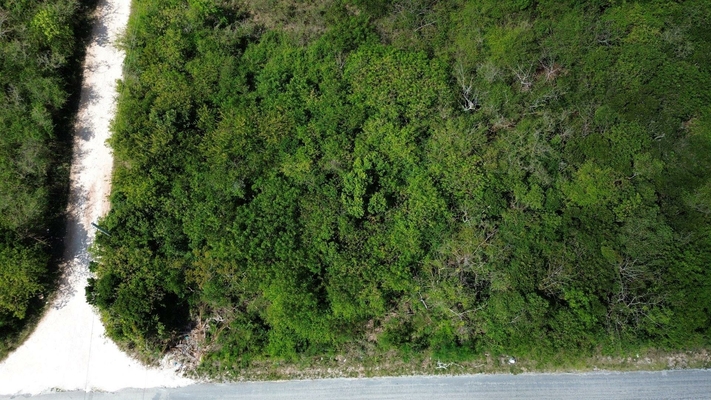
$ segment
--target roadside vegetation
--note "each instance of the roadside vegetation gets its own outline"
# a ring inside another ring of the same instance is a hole
[[[565,365],[594,356],[619,355],[646,349],[681,350],[708,347],[711,331],[711,5],[708,1],[433,1],[324,0],[320,1],[136,0],[124,40],[127,56],[111,144],[116,155],[111,212],[101,223],[111,234],[98,236],[87,299],[101,310],[109,337],[151,359],[169,350],[212,376],[235,376],[253,366],[356,355],[366,363],[395,358],[463,362],[502,355]]]
[[[52,288],[54,276],[53,257],[61,255],[61,218],[66,204],[71,146],[71,127],[80,88],[80,61],[83,50],[82,40],[87,37],[90,1],[74,1],[0,0],[0,360],[28,333],[28,322],[36,318]]]

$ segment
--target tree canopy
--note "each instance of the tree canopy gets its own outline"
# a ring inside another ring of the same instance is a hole
[[[241,6],[229,1],[136,0],[124,41],[127,57],[111,144],[116,157],[110,213],[102,222],[112,236],[97,236],[95,273],[86,295],[102,312],[109,336],[147,353],[166,349],[197,325],[205,328],[203,366],[232,369],[252,359],[286,359],[341,350],[358,343],[371,343],[379,349],[430,351],[440,355],[494,351],[527,356],[564,352],[588,354],[597,349],[647,345],[669,348],[708,344],[711,332],[711,180],[711,5],[705,1],[396,1],[269,2],[247,1]]]
[[[41,307],[40,296],[46,295],[51,285],[50,258],[53,252],[61,252],[57,226],[64,210],[68,181],[68,161],[71,149],[71,124],[80,75],[80,62],[91,1],[74,1],[0,0],[0,358],[4,357],[17,333],[24,325],[28,316]]]

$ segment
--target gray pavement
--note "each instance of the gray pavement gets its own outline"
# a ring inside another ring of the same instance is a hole
[[[331,379],[317,380],[223,384],[203,384],[171,389],[127,389],[115,393],[85,392],[64,392],[43,394],[32,398],[55,400],[81,399],[144,400],[223,399],[227,400],[248,399],[296,399],[319,400],[342,399],[415,399],[431,400],[436,399],[527,399],[534,398],[557,399],[711,399],[711,370],[677,370],[656,372],[600,372],[580,374],[469,375],[465,376],[432,376],[356,379]],[[30,396],[0,396],[0,399],[23,398]]]

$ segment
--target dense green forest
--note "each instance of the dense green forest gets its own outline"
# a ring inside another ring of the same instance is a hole
[[[77,103],[80,74],[79,61],[83,50],[82,39],[86,37],[89,2],[61,0],[0,0],[0,358],[4,357],[29,316],[42,307],[40,297],[46,295],[52,284],[51,256],[61,250],[61,242],[57,240],[68,186],[68,161],[71,149],[71,135],[72,107]]]
[[[675,349],[709,345],[711,330],[711,3],[705,0],[688,1],[372,0],[136,0],[123,43],[128,53],[111,143],[116,156],[110,214],[101,222],[112,234],[98,236],[87,299],[101,310],[109,335],[130,348],[154,355],[180,342],[191,328],[202,329],[203,367],[209,370],[238,369],[258,360],[288,360],[341,352],[353,346],[368,346],[375,351],[422,352],[447,360],[491,352],[533,358],[554,354],[580,356],[643,347]]]

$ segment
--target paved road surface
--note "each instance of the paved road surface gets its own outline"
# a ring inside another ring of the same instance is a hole
[[[460,399],[528,399],[532,398],[565,399],[711,399],[711,370],[686,370],[679,371],[615,373],[561,374],[481,375],[446,377],[415,377],[356,379],[329,379],[325,380],[196,385],[170,389],[129,389],[114,393],[69,392],[44,394],[34,398],[53,400],[86,399],[137,400],[142,399],[159,400],[218,399],[232,400],[245,399],[295,399],[318,400],[345,399],[405,399],[409,400]]]

